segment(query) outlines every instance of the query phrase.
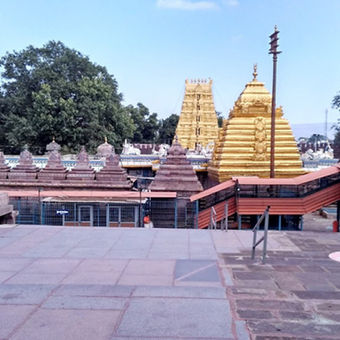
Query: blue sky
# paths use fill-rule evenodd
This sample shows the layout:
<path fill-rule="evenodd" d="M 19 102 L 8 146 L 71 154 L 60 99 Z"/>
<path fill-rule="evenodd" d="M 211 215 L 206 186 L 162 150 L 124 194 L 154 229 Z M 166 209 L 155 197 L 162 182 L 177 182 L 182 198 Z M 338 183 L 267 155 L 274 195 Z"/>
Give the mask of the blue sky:
<path fill-rule="evenodd" d="M 126 104 L 141 102 L 163 118 L 172 113 L 180 113 L 185 78 L 213 78 L 215 107 L 226 117 L 246 83 L 251 80 L 253 63 L 258 63 L 258 79 L 266 84 L 267 89 L 271 91 L 272 57 L 268 54 L 269 38 L 276 23 L 280 31 L 280 49 L 284 52 L 279 55 L 277 94 L 277 104 L 283 106 L 285 116 L 292 124 L 323 122 L 327 107 L 329 122 L 335 122 L 340 116 L 339 112 L 331 108 L 331 100 L 340 89 L 340 0 L 207 0 L 203 1 L 185 0 L 44 0 L 0 0 L 0 55 L 4 55 L 6 51 L 21 50 L 30 44 L 39 47 L 51 40 L 58 40 L 88 56 L 93 62 L 105 66 L 117 80 Z"/>

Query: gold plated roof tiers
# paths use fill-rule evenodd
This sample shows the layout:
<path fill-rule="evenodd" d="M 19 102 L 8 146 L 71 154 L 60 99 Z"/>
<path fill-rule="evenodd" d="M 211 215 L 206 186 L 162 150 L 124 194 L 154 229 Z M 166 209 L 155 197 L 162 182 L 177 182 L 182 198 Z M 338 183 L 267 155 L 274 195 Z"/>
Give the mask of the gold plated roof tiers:
<path fill-rule="evenodd" d="M 180 116 L 176 131 L 179 143 L 185 148 L 193 150 L 199 144 L 205 148 L 208 144 L 216 141 L 218 136 L 218 123 L 213 100 L 212 89 L 212 80 L 205 80 L 185 80 L 185 93 Z"/>
<path fill-rule="evenodd" d="M 257 67 L 254 66 L 253 80 L 247 84 L 244 90 L 235 103 L 233 110 L 230 111 L 229 117 L 224 123 L 214 150 L 213 156 L 208 168 L 209 176 L 216 181 L 221 182 L 229 179 L 234 176 L 256 176 L 265 178 L 270 176 L 270 145 L 271 113 L 271 95 L 261 82 L 257 81 Z M 289 122 L 283 116 L 282 107 L 276 108 L 275 145 L 275 177 L 284 178 L 294 177 L 303 174 L 302 164 L 295 140 Z"/>

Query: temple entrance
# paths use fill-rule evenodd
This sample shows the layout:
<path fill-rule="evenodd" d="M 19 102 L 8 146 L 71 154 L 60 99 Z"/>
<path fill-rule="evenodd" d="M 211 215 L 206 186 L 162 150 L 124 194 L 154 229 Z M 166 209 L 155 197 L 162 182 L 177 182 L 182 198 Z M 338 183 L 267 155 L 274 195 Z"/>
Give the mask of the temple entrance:
<path fill-rule="evenodd" d="M 132 206 L 114 206 L 108 205 L 107 208 L 107 226 L 110 227 L 135 227 L 137 226 L 138 216 L 138 207 Z"/>

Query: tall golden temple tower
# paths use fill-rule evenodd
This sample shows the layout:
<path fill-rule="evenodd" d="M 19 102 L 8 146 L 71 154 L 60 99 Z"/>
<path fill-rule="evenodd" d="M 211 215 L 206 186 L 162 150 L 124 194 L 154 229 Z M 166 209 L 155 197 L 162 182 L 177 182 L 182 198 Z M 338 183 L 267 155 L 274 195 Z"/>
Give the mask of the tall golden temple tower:
<path fill-rule="evenodd" d="M 199 143 L 202 147 L 206 147 L 210 143 L 216 142 L 218 135 L 218 123 L 213 100 L 212 89 L 212 80 L 195 80 L 193 81 L 185 80 L 185 94 L 178 124 L 176 129 L 176 133 L 179 142 L 183 148 L 194 149 Z"/>
<path fill-rule="evenodd" d="M 224 123 L 214 150 L 213 156 L 208 168 L 209 176 L 220 183 L 234 176 L 256 176 L 264 178 L 270 177 L 271 99 L 271 95 L 262 82 L 257 81 L 257 66 L 254 65 L 253 80 L 247 84 L 244 90 L 235 103 L 233 108 L 230 113 L 228 118 Z M 303 174 L 302 164 L 295 140 L 289 122 L 283 116 L 282 107 L 276 109 L 275 144 L 275 177 L 285 178 L 297 176 Z"/>

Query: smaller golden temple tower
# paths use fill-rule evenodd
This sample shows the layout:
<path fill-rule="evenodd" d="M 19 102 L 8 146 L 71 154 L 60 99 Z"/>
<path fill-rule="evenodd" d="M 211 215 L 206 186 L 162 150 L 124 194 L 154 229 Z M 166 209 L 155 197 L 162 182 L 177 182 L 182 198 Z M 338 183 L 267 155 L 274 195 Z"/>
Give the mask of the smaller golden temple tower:
<path fill-rule="evenodd" d="M 271 127 L 271 103 L 272 97 L 268 90 L 264 87 L 264 83 L 257 81 L 257 65 L 254 66 L 253 80 L 247 84 L 244 90 L 236 101 L 228 119 L 224 121 L 223 127 L 219 135 L 219 139 L 215 146 L 213 156 L 208 168 L 209 175 L 214 181 L 223 182 L 235 176 L 256 176 L 264 178 L 270 177 L 270 149 Z M 302 164 L 295 140 L 289 122 L 283 116 L 282 107 L 276 108 L 275 133 L 275 177 L 284 178 L 294 177 L 305 173 L 302 168 Z"/>
<path fill-rule="evenodd" d="M 176 131 L 179 143 L 185 148 L 193 150 L 199 144 L 204 147 L 217 141 L 218 133 L 218 123 L 213 100 L 212 89 L 212 80 L 185 80 L 185 93 L 180 116 Z"/>

